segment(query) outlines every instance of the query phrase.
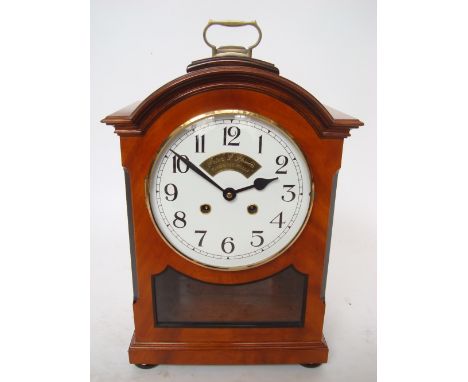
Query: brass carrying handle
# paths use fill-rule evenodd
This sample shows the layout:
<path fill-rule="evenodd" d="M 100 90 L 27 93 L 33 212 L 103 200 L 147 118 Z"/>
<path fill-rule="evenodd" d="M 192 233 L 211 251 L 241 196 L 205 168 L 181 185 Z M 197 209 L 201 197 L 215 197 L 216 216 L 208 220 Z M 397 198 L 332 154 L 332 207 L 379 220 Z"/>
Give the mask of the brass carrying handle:
<path fill-rule="evenodd" d="M 232 55 L 237 56 L 252 57 L 252 49 L 258 46 L 262 38 L 262 32 L 256 21 L 221 21 L 209 20 L 203 32 L 203 38 L 205 42 L 212 50 L 212 56 L 214 57 L 227 56 Z M 257 41 L 252 45 L 248 47 L 238 46 L 223 46 L 217 47 L 209 42 L 206 35 L 209 28 L 214 25 L 219 25 L 221 26 L 232 27 L 253 26 L 257 30 L 259 35 Z"/>

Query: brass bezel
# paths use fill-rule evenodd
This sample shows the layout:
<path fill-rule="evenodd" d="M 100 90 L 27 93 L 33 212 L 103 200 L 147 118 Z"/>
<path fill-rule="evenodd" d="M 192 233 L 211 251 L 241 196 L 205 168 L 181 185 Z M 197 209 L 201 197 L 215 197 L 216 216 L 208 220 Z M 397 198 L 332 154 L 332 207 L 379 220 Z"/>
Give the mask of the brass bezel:
<path fill-rule="evenodd" d="M 300 146 L 287 130 L 282 127 L 276 122 L 257 113 L 245 110 L 231 109 L 222 109 L 200 114 L 188 120 L 171 131 L 156 152 L 155 156 L 151 164 L 149 172 L 144 179 L 145 195 L 145 200 L 151 220 L 157 232 L 164 242 L 177 254 L 192 263 L 207 269 L 222 271 L 240 271 L 257 267 L 269 262 L 275 259 L 290 248 L 302 233 L 309 220 L 314 202 L 315 194 L 313 176 L 307 157 L 303 154 L 303 150 Z M 190 125 L 198 121 L 213 116 L 222 115 L 224 114 L 236 114 L 252 116 L 274 126 L 280 130 L 292 140 L 298 147 L 305 159 L 308 167 L 311 181 L 311 192 L 309 206 L 307 214 L 301 227 L 296 234 L 285 247 L 284 247 L 277 253 L 263 260 L 246 266 L 226 267 L 219 267 L 202 263 L 184 254 L 172 245 L 160 230 L 155 220 L 149 199 L 149 177 L 160 154 L 166 149 L 171 138 Z"/>

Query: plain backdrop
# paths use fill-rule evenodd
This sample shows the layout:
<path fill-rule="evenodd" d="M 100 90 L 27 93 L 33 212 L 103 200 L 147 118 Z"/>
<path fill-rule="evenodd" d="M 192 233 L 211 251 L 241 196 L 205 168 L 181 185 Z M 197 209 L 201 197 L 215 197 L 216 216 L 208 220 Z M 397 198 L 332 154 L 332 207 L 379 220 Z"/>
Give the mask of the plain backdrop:
<path fill-rule="evenodd" d="M 376 380 L 376 3 L 371 0 L 347 1 L 330 0 L 310 1 L 150 1 L 94 0 L 91 4 L 91 381 L 98 381 L 226 381 L 346 381 L 367 382 Z M 274 63 L 280 70 L 281 75 L 299 84 L 324 103 L 362 120 L 366 125 L 352 132 L 352 136 L 345 140 L 342 167 L 339 175 L 326 296 L 327 304 L 324 331 L 330 350 L 329 363 L 316 369 L 306 369 L 297 365 L 261 366 L 174 366 L 162 365 L 152 370 L 141 370 L 128 364 L 127 350 L 133 330 L 132 291 L 124 179 L 120 161 L 119 139 L 112 128 L 99 122 L 103 117 L 132 102 L 143 99 L 165 83 L 185 73 L 185 68 L 191 61 L 210 56 L 211 52 L 202 40 L 202 31 L 209 19 L 257 20 L 263 32 L 263 40 L 253 53 L 253 57 Z M 209 36 L 216 42 L 246 44 L 256 38 L 250 30 L 237 32 L 214 30 Z"/>

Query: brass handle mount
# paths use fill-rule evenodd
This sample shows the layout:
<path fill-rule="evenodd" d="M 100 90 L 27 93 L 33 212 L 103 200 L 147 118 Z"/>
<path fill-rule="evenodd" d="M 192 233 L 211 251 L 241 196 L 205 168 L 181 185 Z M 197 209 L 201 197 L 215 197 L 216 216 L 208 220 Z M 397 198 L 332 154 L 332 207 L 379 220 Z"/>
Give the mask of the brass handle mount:
<path fill-rule="evenodd" d="M 209 20 L 203 32 L 203 38 L 205 42 L 212 50 L 212 57 L 233 56 L 252 57 L 252 49 L 258 46 L 262 38 L 262 32 L 256 21 L 221 21 Z M 251 26 L 255 28 L 258 33 L 258 38 L 254 44 L 248 47 L 229 45 L 231 46 L 223 46 L 217 47 L 209 42 L 207 38 L 207 32 L 209 28 L 214 25 L 218 25 L 228 27 L 236 27 Z"/>

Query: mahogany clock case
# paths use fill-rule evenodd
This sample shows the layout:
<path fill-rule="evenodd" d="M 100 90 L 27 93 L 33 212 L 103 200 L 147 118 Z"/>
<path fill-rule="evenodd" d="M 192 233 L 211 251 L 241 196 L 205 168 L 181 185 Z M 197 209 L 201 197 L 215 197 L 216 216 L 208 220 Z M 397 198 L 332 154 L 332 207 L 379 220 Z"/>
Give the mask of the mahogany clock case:
<path fill-rule="evenodd" d="M 139 104 L 120 110 L 102 121 L 113 126 L 121 141 L 121 156 L 126 175 L 134 286 L 134 308 L 135 331 L 129 350 L 130 362 L 138 364 L 183 363 L 224 364 L 273 363 L 322 363 L 327 361 L 328 351 L 322 332 L 325 305 L 324 296 L 336 174 L 340 167 L 343 141 L 350 129 L 363 125 L 360 121 L 323 106 L 311 95 L 297 85 L 281 77 L 277 68 L 263 61 L 239 58 L 213 58 L 194 62 L 187 69 L 187 74 L 165 85 Z M 172 131 L 192 118 L 218 110 L 243 110 L 258 114 L 276 122 L 292 137 L 304 154 L 314 178 L 315 191 L 313 208 L 301 234 L 284 253 L 270 261 L 250 269 L 228 272 L 200 266 L 175 253 L 156 229 L 148 207 L 146 181 L 156 155 Z M 239 313 L 256 304 L 258 309 L 251 309 L 245 317 Z M 256 291 L 256 299 L 252 299 L 252 291 Z M 181 297 L 189 303 L 180 304 Z M 223 313 L 230 306 L 229 313 Z"/>
<path fill-rule="evenodd" d="M 187 74 L 167 84 L 152 94 L 144 101 L 121 110 L 105 118 L 102 122 L 115 126 L 116 133 L 120 136 L 122 165 L 126 171 L 128 206 L 134 285 L 134 311 L 135 331 L 129 350 L 130 362 L 138 364 L 187 364 L 325 363 L 329 352 L 322 333 L 325 304 L 324 297 L 336 175 L 340 167 L 343 141 L 350 129 L 363 125 L 360 121 L 322 105 L 314 97 L 297 85 L 281 77 L 277 68 L 260 60 L 237 58 L 213 58 L 194 62 L 187 68 Z M 227 109 L 244 110 L 261 115 L 274 121 L 289 133 L 303 152 L 314 178 L 315 195 L 312 210 L 300 236 L 284 253 L 270 261 L 250 269 L 228 272 L 200 266 L 175 253 L 156 230 L 148 207 L 145 182 L 156 154 L 172 131 L 194 117 L 214 111 Z M 228 286 L 247 286 L 243 294 L 249 296 L 248 285 L 256 285 L 262 290 L 261 284 L 269 280 L 278 287 L 285 284 L 281 279 L 286 273 L 293 281 L 289 290 L 277 289 L 280 293 L 268 297 L 275 297 L 276 303 L 266 304 L 249 316 L 247 322 L 234 314 L 224 316 L 219 313 L 223 306 L 215 297 L 223 287 L 228 295 L 233 291 Z M 202 290 L 213 284 L 213 290 L 205 289 L 212 300 L 198 297 L 184 307 L 170 302 L 176 297 L 168 292 L 175 289 L 177 282 Z M 237 302 L 234 312 L 253 303 L 248 297 Z M 197 319 L 196 314 L 196 307 L 203 307 L 203 317 Z M 157 290 L 163 290 L 165 284 L 168 290 L 158 298 Z M 285 305 L 292 296 L 298 296 L 289 306 Z M 286 311 L 293 311 L 289 318 Z"/>

